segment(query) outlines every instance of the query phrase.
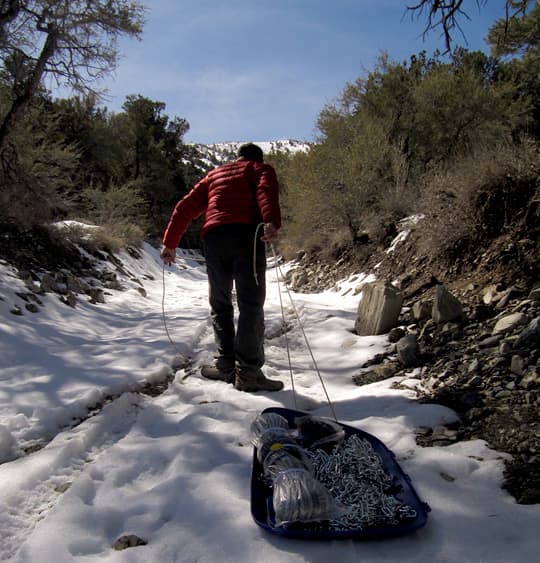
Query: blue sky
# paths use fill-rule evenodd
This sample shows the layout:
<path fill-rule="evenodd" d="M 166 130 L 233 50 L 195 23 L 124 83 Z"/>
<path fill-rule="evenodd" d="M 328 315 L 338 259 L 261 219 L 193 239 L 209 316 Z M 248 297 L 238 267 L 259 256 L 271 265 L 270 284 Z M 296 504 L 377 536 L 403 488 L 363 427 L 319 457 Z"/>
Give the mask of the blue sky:
<path fill-rule="evenodd" d="M 424 49 L 430 54 L 437 48 L 445 47 L 439 31 L 431 32 L 425 41 L 421 36 L 426 19 L 406 13 L 405 7 L 416 0 L 174 0 L 147 0 L 147 20 L 141 40 L 125 39 L 120 42 L 121 58 L 116 73 L 103 83 L 109 94 L 104 103 L 111 111 L 120 111 L 126 95 L 137 94 L 165 103 L 167 116 L 185 118 L 191 126 L 185 140 L 190 142 L 261 141 L 283 139 L 313 140 L 316 134 L 316 119 L 324 105 L 335 100 L 346 85 L 371 71 L 381 53 L 386 50 L 392 60 L 401 61 Z M 476 0 L 465 0 L 464 4 L 471 21 L 462 18 L 461 22 L 468 44 L 458 32 L 455 40 L 471 49 L 488 50 L 484 39 L 491 24 L 504 13 L 504 1 L 490 0 L 479 9 Z"/>

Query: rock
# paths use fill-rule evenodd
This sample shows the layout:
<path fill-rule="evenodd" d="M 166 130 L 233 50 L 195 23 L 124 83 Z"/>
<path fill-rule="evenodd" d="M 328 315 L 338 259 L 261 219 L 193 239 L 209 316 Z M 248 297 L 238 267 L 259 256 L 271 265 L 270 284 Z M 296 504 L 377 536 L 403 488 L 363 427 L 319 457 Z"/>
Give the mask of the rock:
<path fill-rule="evenodd" d="M 417 322 L 421 322 L 430 318 L 432 310 L 433 304 L 432 300 L 424 300 L 422 301 L 418 301 L 412 305 L 412 309 L 413 317 Z"/>
<path fill-rule="evenodd" d="M 308 276 L 305 270 L 301 268 L 299 268 L 290 272 L 290 273 L 287 277 L 287 283 L 292 289 L 298 288 L 304 285 L 308 282 Z"/>
<path fill-rule="evenodd" d="M 104 282 L 117 282 L 117 277 L 116 273 L 109 271 L 102 271 L 100 274 L 100 279 Z"/>
<path fill-rule="evenodd" d="M 355 325 L 356 333 L 362 336 L 384 334 L 395 327 L 400 313 L 403 300 L 401 292 L 396 288 L 387 282 L 373 282 L 365 285 L 362 294 L 362 298 L 359 305 Z"/>
<path fill-rule="evenodd" d="M 387 357 L 387 353 L 379 353 L 381 354 L 376 354 L 375 356 L 368 360 L 363 363 L 361 367 L 365 368 L 371 366 L 380 364 L 384 362 Z"/>
<path fill-rule="evenodd" d="M 468 386 L 473 387 L 477 387 L 481 385 L 483 380 L 482 379 L 479 375 L 474 375 L 467 383 Z"/>
<path fill-rule="evenodd" d="M 69 306 L 75 308 L 77 301 L 76 296 L 70 291 L 68 291 L 63 298 L 62 301 Z"/>
<path fill-rule="evenodd" d="M 68 481 L 66 482 L 65 482 L 56 486 L 55 485 L 54 491 L 60 494 L 66 493 L 65 492 L 71 487 L 72 483 L 73 482 Z"/>
<path fill-rule="evenodd" d="M 372 369 L 368 370 L 364 370 L 360 373 L 353 375 L 352 379 L 355 384 L 360 386 L 384 380 L 394 376 L 399 369 L 399 367 L 396 362 L 389 361 L 385 361 L 382 365 L 377 365 Z"/>
<path fill-rule="evenodd" d="M 540 386 L 540 374 L 538 369 L 529 372 L 519 381 L 519 386 L 525 389 L 529 389 Z"/>
<path fill-rule="evenodd" d="M 41 280 L 40 285 L 40 290 L 45 293 L 56 293 L 59 291 L 59 287 L 56 281 L 52 276 L 48 274 L 44 274 Z"/>
<path fill-rule="evenodd" d="M 443 325 L 441 329 L 441 333 L 446 334 L 452 337 L 454 337 L 458 336 L 461 330 L 461 326 L 457 323 L 453 323 L 449 322 Z"/>
<path fill-rule="evenodd" d="M 512 343 L 507 340 L 505 340 L 500 343 L 499 348 L 499 354 L 503 356 L 507 356 L 511 354 L 513 350 L 513 346 Z"/>
<path fill-rule="evenodd" d="M 398 341 L 396 345 L 396 350 L 399 363 L 406 368 L 416 365 L 418 361 L 419 351 L 419 347 L 416 335 L 410 334 L 405 336 Z"/>
<path fill-rule="evenodd" d="M 458 433 L 457 430 L 451 429 L 444 426 L 437 426 L 433 428 L 432 440 L 438 442 L 445 442 L 449 443 L 457 441 L 458 437 Z M 442 445 L 441 443 L 437 445 Z"/>
<path fill-rule="evenodd" d="M 134 547 L 147 545 L 147 541 L 133 534 L 124 535 L 117 539 L 112 546 L 114 550 L 122 550 Z"/>
<path fill-rule="evenodd" d="M 142 287 L 137 287 L 136 289 L 142 297 L 146 298 L 147 297 L 147 293 L 145 289 Z"/>
<path fill-rule="evenodd" d="M 531 321 L 526 328 L 518 337 L 515 343 L 515 347 L 517 348 L 540 342 L 540 316 Z"/>
<path fill-rule="evenodd" d="M 538 302 L 540 302 L 540 286 L 538 286 L 531 290 L 528 297 L 531 300 Z"/>
<path fill-rule="evenodd" d="M 527 316 L 523 313 L 517 313 L 507 315 L 502 317 L 495 325 L 491 334 L 496 335 L 505 334 L 513 331 L 520 326 L 526 324 L 528 320 Z"/>
<path fill-rule="evenodd" d="M 23 311 L 22 310 L 18 305 L 14 305 L 10 310 L 10 313 L 18 316 L 22 316 L 23 315 Z"/>
<path fill-rule="evenodd" d="M 102 289 L 98 288 L 88 288 L 87 293 L 90 297 L 90 303 L 94 304 L 99 303 L 105 303 L 104 291 Z"/>
<path fill-rule="evenodd" d="M 495 307 L 498 311 L 499 310 L 507 306 L 510 300 L 520 295 L 523 292 L 518 288 L 513 286 L 503 292 Z"/>
<path fill-rule="evenodd" d="M 500 298 L 500 294 L 498 290 L 496 285 L 492 284 L 484 289 L 482 295 L 482 300 L 485 305 L 492 305 L 496 303 Z"/>
<path fill-rule="evenodd" d="M 76 276 L 68 272 L 66 275 L 66 283 L 68 290 L 69 290 L 75 293 L 84 293 L 88 287 L 86 283 L 82 281 Z"/>
<path fill-rule="evenodd" d="M 487 348 L 496 347 L 499 343 L 501 339 L 501 335 L 495 335 L 497 336 L 493 336 L 485 338 L 484 338 L 477 343 L 479 348 Z"/>
<path fill-rule="evenodd" d="M 463 307 L 459 300 L 455 297 L 442 285 L 438 285 L 436 288 L 435 297 L 432 308 L 431 316 L 433 321 L 438 324 L 442 324 L 447 322 L 459 320 L 463 320 Z"/>
<path fill-rule="evenodd" d="M 522 357 L 518 355 L 514 355 L 511 360 L 510 371 L 513 373 L 517 375 L 521 375 L 523 374 L 524 366 L 524 361 Z"/>
<path fill-rule="evenodd" d="M 29 303 L 25 304 L 25 309 L 30 312 L 32 313 L 36 313 L 40 311 L 39 310 L 38 306 L 34 303 Z"/>
<path fill-rule="evenodd" d="M 391 330 L 388 334 L 388 338 L 389 342 L 394 343 L 398 342 L 401 338 L 403 338 L 406 334 L 405 330 L 399 327 L 396 327 Z"/>
<path fill-rule="evenodd" d="M 113 279 L 115 280 L 107 281 L 103 284 L 105 288 L 119 291 L 123 291 L 123 287 L 117 279 Z"/>

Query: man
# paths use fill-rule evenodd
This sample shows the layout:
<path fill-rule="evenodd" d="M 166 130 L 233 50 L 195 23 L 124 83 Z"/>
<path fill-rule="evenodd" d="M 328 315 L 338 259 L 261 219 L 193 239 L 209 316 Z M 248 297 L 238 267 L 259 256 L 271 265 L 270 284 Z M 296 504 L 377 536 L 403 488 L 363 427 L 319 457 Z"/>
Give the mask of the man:
<path fill-rule="evenodd" d="M 266 260 L 264 243 L 275 240 L 281 225 L 278 180 L 274 169 L 265 163 L 262 148 L 249 142 L 239 148 L 237 160 L 215 168 L 196 184 L 188 194 L 178 202 L 172 214 L 163 238 L 162 260 L 167 264 L 175 262 L 176 248 L 191 221 L 204 213 L 204 220 L 201 232 L 205 252 L 209 287 L 209 300 L 217 352 L 215 366 L 203 366 L 201 372 L 204 377 L 233 383 L 237 389 L 244 391 L 276 391 L 283 388 L 283 382 L 267 379 L 261 369 L 264 363 L 264 316 Z M 237 326 L 235 331 L 232 296 L 233 282 L 235 286 L 239 313 Z M 262 236 L 255 238 L 261 223 L 265 225 Z"/>

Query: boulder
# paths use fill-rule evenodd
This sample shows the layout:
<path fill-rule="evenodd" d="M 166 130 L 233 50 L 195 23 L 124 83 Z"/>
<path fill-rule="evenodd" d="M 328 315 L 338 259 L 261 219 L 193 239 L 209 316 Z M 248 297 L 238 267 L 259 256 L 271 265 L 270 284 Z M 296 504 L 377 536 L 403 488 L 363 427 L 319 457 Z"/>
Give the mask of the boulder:
<path fill-rule="evenodd" d="M 463 308 L 461 302 L 454 296 L 442 285 L 438 285 L 436 288 L 435 296 L 432 307 L 432 319 L 435 323 L 440 324 L 463 319 Z"/>
<path fill-rule="evenodd" d="M 514 331 L 518 327 L 527 323 L 528 317 L 523 313 L 518 312 L 508 315 L 502 317 L 495 325 L 492 332 L 493 335 L 498 335 L 503 334 Z"/>
<path fill-rule="evenodd" d="M 362 336 L 371 335 L 378 335 L 387 333 L 396 326 L 400 313 L 403 300 L 402 293 L 388 282 L 374 282 L 365 285 L 362 294 L 362 298 L 359 304 L 355 326 L 356 333 Z"/>

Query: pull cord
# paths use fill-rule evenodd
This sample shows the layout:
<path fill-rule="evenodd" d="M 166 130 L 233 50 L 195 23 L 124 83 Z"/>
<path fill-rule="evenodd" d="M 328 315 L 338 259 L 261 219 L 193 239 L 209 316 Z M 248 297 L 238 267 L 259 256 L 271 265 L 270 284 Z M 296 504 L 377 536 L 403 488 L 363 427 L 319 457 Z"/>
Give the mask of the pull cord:
<path fill-rule="evenodd" d="M 279 280 L 278 263 L 275 250 L 274 245 L 271 245 L 272 250 L 275 264 L 276 266 L 276 277 L 282 320 L 285 342 L 291 385 L 294 406 L 297 411 L 298 409 L 297 402 L 297 398 L 293 373 L 289 343 L 287 332 L 287 327 L 283 303 L 282 299 L 280 283 Z"/>
<path fill-rule="evenodd" d="M 284 286 L 287 293 L 297 321 L 300 328 L 315 370 L 317 374 L 333 417 L 336 422 L 338 421 L 333 404 L 330 399 L 327 389 L 315 358 L 297 309 L 287 284 L 284 281 Z M 272 251 L 276 269 L 276 275 L 282 319 L 285 332 L 285 339 L 287 356 L 295 409 L 298 410 L 297 405 L 297 401 L 289 343 L 287 335 L 285 313 L 281 293 L 279 278 L 285 279 L 279 265 L 274 245 L 270 244 Z M 163 264 L 162 277 L 163 290 L 162 291 L 162 313 L 165 330 L 169 341 L 178 354 L 177 347 L 170 335 L 166 321 L 165 306 L 165 298 L 166 294 L 165 285 L 165 264 Z M 253 262 L 253 272 L 256 284 L 259 285 L 256 268 L 257 246 L 257 237 L 259 229 L 265 225 L 261 222 L 256 229 L 254 239 Z"/>
<path fill-rule="evenodd" d="M 166 334 L 168 339 L 174 350 L 176 354 L 180 354 L 177 346 L 173 340 L 169 332 L 167 322 L 165 308 L 166 287 L 165 282 L 165 263 L 163 263 L 162 276 L 162 314 L 163 322 Z"/>
<path fill-rule="evenodd" d="M 258 233 L 260 228 L 264 228 L 264 222 L 263 224 L 262 222 L 257 225 L 254 236 L 253 253 L 253 273 L 256 285 L 259 286 L 258 274 L 257 271 L 256 267 L 257 249 Z"/>
<path fill-rule="evenodd" d="M 290 290 L 285 282 L 283 283 L 287 293 L 308 350 L 315 370 L 317 374 L 333 417 L 336 422 L 338 422 L 335 410 L 330 398 L 322 376 L 316 361 L 297 309 L 294 302 Z M 282 317 L 285 331 L 286 325 L 284 309 L 281 296 L 281 292 L 279 278 L 285 279 L 279 265 L 274 245 L 271 245 L 276 269 L 276 276 L 279 294 Z M 285 332 L 285 338 L 289 368 L 295 408 L 297 403 L 292 368 L 287 332 Z"/>

